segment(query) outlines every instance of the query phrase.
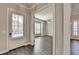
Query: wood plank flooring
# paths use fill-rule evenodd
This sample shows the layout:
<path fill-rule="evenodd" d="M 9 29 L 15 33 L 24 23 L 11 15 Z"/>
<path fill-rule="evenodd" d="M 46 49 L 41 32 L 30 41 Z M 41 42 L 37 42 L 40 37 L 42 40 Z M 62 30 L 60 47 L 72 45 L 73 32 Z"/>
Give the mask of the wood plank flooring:
<path fill-rule="evenodd" d="M 2 54 L 5 55 L 52 55 L 52 37 L 46 36 L 42 37 L 35 38 L 35 45 L 33 46 L 30 45 L 21 47 L 10 51 L 6 53 Z"/>
<path fill-rule="evenodd" d="M 34 54 L 39 55 L 48 55 L 52 54 L 52 37 L 44 36 L 46 37 L 40 37 L 35 39 L 35 45 L 34 50 Z"/>
<path fill-rule="evenodd" d="M 71 39 L 71 55 L 79 55 L 79 40 Z"/>

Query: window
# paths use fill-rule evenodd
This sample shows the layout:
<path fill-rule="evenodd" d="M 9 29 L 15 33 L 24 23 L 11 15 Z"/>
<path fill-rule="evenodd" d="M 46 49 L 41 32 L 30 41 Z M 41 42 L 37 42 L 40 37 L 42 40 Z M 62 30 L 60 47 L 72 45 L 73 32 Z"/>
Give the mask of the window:
<path fill-rule="evenodd" d="M 41 34 L 43 34 L 43 22 L 41 22 Z"/>
<path fill-rule="evenodd" d="M 77 20 L 75 21 L 73 21 L 73 35 L 78 36 L 79 36 L 79 21 Z"/>
<path fill-rule="evenodd" d="M 41 23 L 39 22 L 35 22 L 35 34 L 41 34 Z"/>
<path fill-rule="evenodd" d="M 23 35 L 23 16 L 22 15 L 14 14 L 13 12 L 12 17 L 12 37 L 22 37 Z"/>

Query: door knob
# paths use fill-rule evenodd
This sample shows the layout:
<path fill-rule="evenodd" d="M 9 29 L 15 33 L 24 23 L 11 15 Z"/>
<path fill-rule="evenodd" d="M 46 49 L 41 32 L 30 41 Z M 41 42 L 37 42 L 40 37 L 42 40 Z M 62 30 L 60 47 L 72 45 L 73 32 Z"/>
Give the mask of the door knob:
<path fill-rule="evenodd" d="M 12 33 L 9 33 L 9 35 L 12 35 Z"/>
<path fill-rule="evenodd" d="M 9 37 L 11 37 L 12 33 L 9 33 Z"/>

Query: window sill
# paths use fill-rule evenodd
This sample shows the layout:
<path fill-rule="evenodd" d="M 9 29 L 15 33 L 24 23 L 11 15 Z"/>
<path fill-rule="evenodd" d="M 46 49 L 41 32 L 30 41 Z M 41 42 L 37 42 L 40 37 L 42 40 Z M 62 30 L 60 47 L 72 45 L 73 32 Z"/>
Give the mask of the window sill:
<path fill-rule="evenodd" d="M 23 39 L 25 37 L 23 36 L 21 37 L 10 37 L 13 39 Z"/>
<path fill-rule="evenodd" d="M 72 39 L 79 40 L 79 37 L 74 37 L 70 39 L 74 40 Z"/>

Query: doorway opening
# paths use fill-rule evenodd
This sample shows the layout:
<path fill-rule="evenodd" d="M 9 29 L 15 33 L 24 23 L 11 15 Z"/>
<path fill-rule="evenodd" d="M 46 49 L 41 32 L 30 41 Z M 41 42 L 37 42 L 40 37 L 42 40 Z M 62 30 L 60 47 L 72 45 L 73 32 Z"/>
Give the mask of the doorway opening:
<path fill-rule="evenodd" d="M 52 44 L 53 40 L 53 35 L 56 35 L 54 34 L 55 30 L 54 32 L 55 28 L 55 24 L 53 18 L 53 6 L 52 5 L 54 4 L 39 4 L 37 7 L 36 11 L 35 11 L 33 19 L 34 21 L 34 27 L 33 25 L 34 31 L 33 29 L 34 33 L 34 49 L 37 55 L 38 54 L 44 54 L 47 55 L 45 54 L 52 55 L 53 53 L 53 42 Z"/>

